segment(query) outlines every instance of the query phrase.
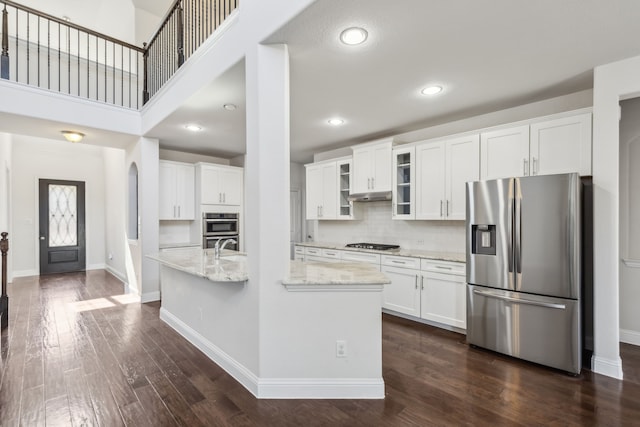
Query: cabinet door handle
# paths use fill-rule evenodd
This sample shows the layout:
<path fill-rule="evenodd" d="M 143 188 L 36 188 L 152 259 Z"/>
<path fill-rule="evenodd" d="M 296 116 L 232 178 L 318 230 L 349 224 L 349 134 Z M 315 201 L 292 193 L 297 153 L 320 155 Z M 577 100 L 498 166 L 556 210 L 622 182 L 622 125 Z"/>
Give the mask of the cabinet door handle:
<path fill-rule="evenodd" d="M 222 201 L 222 193 L 219 193 L 219 203 L 223 202 Z"/>
<path fill-rule="evenodd" d="M 436 265 L 438 266 L 434 266 L 438 269 L 452 270 L 452 267 L 440 266 Z"/>
<path fill-rule="evenodd" d="M 537 175 L 537 160 L 534 156 L 532 159 L 533 163 L 533 175 Z"/>
<path fill-rule="evenodd" d="M 523 174 L 524 176 L 528 176 L 529 175 L 528 171 L 529 167 L 529 160 L 525 158 L 524 160 L 523 158 Z"/>
<path fill-rule="evenodd" d="M 371 179 L 372 185 L 371 183 L 372 190 L 375 189 L 375 179 L 373 176 Z"/>
<path fill-rule="evenodd" d="M 440 200 L 440 217 L 443 217 L 443 200 Z"/>
<path fill-rule="evenodd" d="M 397 260 L 391 260 L 392 263 L 404 265 L 406 264 L 406 262 Z"/>
<path fill-rule="evenodd" d="M 421 276 L 421 290 L 424 290 L 424 276 Z"/>
<path fill-rule="evenodd" d="M 226 203 L 226 193 L 227 192 L 223 193 L 223 202 Z"/>
<path fill-rule="evenodd" d="M 449 208 L 449 202 L 451 201 L 447 200 L 446 203 L 446 216 L 448 217 L 450 215 Z"/>
<path fill-rule="evenodd" d="M 181 216 L 181 206 L 178 206 L 178 218 L 182 217 Z"/>
<path fill-rule="evenodd" d="M 415 278 L 415 288 L 417 291 L 418 287 L 418 275 L 416 275 Z"/>
<path fill-rule="evenodd" d="M 174 205 L 173 209 L 174 207 L 173 217 L 176 218 L 176 206 Z"/>

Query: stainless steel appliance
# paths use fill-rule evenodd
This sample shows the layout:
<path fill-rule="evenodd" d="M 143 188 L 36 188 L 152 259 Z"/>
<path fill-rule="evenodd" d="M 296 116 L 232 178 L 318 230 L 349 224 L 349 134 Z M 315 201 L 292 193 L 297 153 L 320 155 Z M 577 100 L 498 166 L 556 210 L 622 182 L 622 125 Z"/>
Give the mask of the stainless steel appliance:
<path fill-rule="evenodd" d="M 503 179 L 467 183 L 466 191 L 467 205 L 466 239 L 467 279 L 467 342 L 471 344 L 577 374 L 581 369 L 581 225 L 581 194 L 580 177 L 576 174 L 554 175 Z"/>
<path fill-rule="evenodd" d="M 238 242 L 240 241 L 239 220 L 239 213 L 203 213 L 202 225 L 203 229 L 202 245 L 204 249 L 215 247 L 217 241 L 221 240 L 232 239 Z M 227 248 L 233 250 L 239 250 L 239 243 L 227 244 Z"/>
<path fill-rule="evenodd" d="M 392 250 L 399 249 L 399 245 L 380 244 L 372 243 L 352 243 L 345 245 L 346 247 L 363 249 L 378 250 Z"/>

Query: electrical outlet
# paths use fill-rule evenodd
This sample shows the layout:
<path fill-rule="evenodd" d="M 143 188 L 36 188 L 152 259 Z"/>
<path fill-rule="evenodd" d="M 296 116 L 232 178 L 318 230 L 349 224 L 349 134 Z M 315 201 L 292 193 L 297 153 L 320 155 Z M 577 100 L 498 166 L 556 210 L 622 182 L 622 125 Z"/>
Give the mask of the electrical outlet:
<path fill-rule="evenodd" d="M 341 358 L 347 357 L 347 341 L 345 340 L 337 340 L 336 343 L 336 357 Z"/>
<path fill-rule="evenodd" d="M 113 253 L 109 252 L 108 257 L 109 260 L 113 260 Z"/>

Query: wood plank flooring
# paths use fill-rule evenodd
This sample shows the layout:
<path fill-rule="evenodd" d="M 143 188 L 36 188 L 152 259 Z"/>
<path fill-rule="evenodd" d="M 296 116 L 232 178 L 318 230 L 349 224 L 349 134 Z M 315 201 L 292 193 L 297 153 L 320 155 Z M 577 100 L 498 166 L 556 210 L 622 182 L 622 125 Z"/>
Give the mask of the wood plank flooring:
<path fill-rule="evenodd" d="M 401 426 L 462 425 L 640 425 L 640 348 L 628 345 L 621 345 L 626 381 L 619 381 L 586 371 L 578 377 L 467 346 L 462 335 L 384 315 L 383 325 L 383 373 L 386 386 L 386 400 L 257 400 L 219 367 L 158 319 L 159 303 L 141 304 L 122 295 L 122 284 L 103 270 L 91 272 L 16 279 L 9 287 L 10 303 L 10 327 L 2 332 L 0 343 L 0 426 L 47 426 L 81 425 L 120 426 Z"/>

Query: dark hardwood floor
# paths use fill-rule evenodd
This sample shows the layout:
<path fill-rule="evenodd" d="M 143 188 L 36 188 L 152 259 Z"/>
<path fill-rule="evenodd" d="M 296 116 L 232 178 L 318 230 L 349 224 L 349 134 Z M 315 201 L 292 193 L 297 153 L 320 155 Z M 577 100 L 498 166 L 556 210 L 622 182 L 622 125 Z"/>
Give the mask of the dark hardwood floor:
<path fill-rule="evenodd" d="M 383 370 L 386 387 L 386 400 L 257 400 L 239 384 L 158 318 L 159 304 L 139 304 L 122 295 L 122 285 L 105 271 L 92 272 L 17 279 L 10 287 L 10 327 L 2 332 L 0 355 L 0 422 L 1 426 L 115 425 L 152 426 L 178 425 L 307 426 L 556 425 L 640 425 L 640 350 L 635 346 L 621 345 L 627 380 L 619 381 L 586 371 L 578 377 L 467 346 L 462 335 L 388 316 L 383 317 Z"/>

